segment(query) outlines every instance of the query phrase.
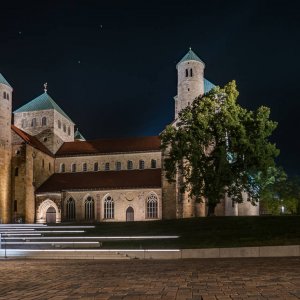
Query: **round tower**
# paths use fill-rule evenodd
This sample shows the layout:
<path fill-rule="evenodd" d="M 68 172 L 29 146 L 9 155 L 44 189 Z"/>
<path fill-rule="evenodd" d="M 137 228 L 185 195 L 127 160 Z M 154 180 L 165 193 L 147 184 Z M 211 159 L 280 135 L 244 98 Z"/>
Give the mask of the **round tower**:
<path fill-rule="evenodd" d="M 190 48 L 188 52 L 180 61 L 176 66 L 178 74 L 178 78 L 177 95 L 175 98 L 175 118 L 177 118 L 179 111 L 192 103 L 194 99 L 199 96 L 204 94 L 204 72 L 205 64 Z"/>
<path fill-rule="evenodd" d="M 13 89 L 0 73 L 0 223 L 9 223 L 11 220 L 11 201 L 10 197 L 11 191 L 11 129 L 12 107 L 12 93 Z"/>

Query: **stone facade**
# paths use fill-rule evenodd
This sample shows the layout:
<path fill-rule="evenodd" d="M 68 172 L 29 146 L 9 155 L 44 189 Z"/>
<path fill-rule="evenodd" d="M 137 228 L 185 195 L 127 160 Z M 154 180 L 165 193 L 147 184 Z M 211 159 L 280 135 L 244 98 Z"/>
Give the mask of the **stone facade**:
<path fill-rule="evenodd" d="M 97 152 L 84 151 L 63 155 L 60 150 L 71 143 L 75 147 L 85 142 L 87 148 L 94 148 L 82 138 L 74 140 L 74 124 L 46 92 L 14 112 L 14 126 L 11 127 L 12 113 L 12 89 L 0 73 L 0 222 L 6 223 L 21 219 L 27 223 L 37 223 L 69 221 L 100 222 L 157 220 L 162 219 L 188 218 L 206 216 L 207 212 L 205 201 L 198 203 L 186 193 L 181 193 L 179 187 L 183 178 L 179 172 L 176 176 L 175 181 L 171 183 L 167 181 L 163 163 L 169 153 L 160 151 L 159 143 L 153 148 L 148 146 L 143 150 L 138 150 L 126 147 L 117 151 Z M 191 104 L 195 98 L 207 92 L 213 85 L 204 78 L 204 64 L 191 49 L 177 65 L 178 77 L 177 96 L 175 96 L 175 119 L 173 123 L 175 127 L 180 110 Z M 73 178 L 77 171 L 83 180 L 87 175 L 82 172 L 93 173 L 97 172 L 102 176 L 88 178 L 106 178 L 107 183 L 112 188 L 99 187 L 98 180 L 93 188 L 82 187 L 63 188 L 39 191 L 40 187 L 50 182 L 51 179 L 58 175 L 62 183 L 66 178 Z M 224 215 L 236 216 L 241 215 L 258 215 L 259 208 L 246 201 L 241 204 L 233 204 L 230 198 L 224 197 L 216 208 L 215 214 L 219 216 Z M 156 174 L 160 184 L 151 186 L 146 183 L 127 187 L 119 181 L 120 186 L 116 186 L 109 179 L 112 175 L 118 178 L 117 172 L 129 175 L 124 171 L 138 172 L 134 180 L 146 173 L 138 169 L 149 170 L 151 176 L 146 180 L 150 181 L 152 175 Z M 72 165 L 76 165 L 76 169 L 72 169 Z"/>

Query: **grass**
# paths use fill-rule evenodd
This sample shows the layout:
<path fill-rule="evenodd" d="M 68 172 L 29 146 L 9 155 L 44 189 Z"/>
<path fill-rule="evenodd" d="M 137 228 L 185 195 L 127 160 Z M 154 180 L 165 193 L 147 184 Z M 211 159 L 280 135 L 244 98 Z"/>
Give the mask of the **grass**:
<path fill-rule="evenodd" d="M 291 245 L 300 244 L 300 216 L 262 216 L 258 217 L 218 217 L 198 218 L 174 220 L 167 220 L 147 222 L 129 222 L 107 223 L 97 223 L 95 228 L 87 231 L 87 235 L 115 236 L 142 235 L 179 235 L 180 239 L 164 240 L 126 241 L 103 242 L 103 248 L 140 248 L 144 249 L 163 248 L 202 248 L 225 247 L 257 246 L 278 245 Z"/>

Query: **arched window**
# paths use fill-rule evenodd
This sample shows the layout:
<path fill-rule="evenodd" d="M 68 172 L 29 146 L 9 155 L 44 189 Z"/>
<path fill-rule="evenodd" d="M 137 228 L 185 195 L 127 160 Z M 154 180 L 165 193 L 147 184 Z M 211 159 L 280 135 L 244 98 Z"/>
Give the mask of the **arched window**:
<path fill-rule="evenodd" d="M 151 168 L 156 168 L 157 164 L 156 160 L 154 159 L 152 159 L 151 162 Z"/>
<path fill-rule="evenodd" d="M 110 165 L 107 161 L 107 163 L 105 163 L 105 171 L 109 171 L 110 169 Z"/>
<path fill-rule="evenodd" d="M 58 127 L 60 130 L 61 126 L 61 122 L 62 121 L 58 120 Z"/>
<path fill-rule="evenodd" d="M 76 218 L 76 211 L 75 202 L 73 198 L 69 198 L 67 201 L 66 208 L 66 219 L 69 220 L 75 220 Z"/>
<path fill-rule="evenodd" d="M 19 173 L 19 168 L 17 166 L 15 169 L 15 176 L 17 177 Z"/>
<path fill-rule="evenodd" d="M 119 171 L 121 170 L 121 162 L 117 161 L 116 164 L 116 170 Z"/>
<path fill-rule="evenodd" d="M 76 165 L 74 162 L 71 166 L 71 170 L 72 172 L 76 172 Z"/>
<path fill-rule="evenodd" d="M 95 216 L 94 209 L 94 200 L 93 198 L 89 196 L 85 201 L 85 220 L 93 220 Z"/>
<path fill-rule="evenodd" d="M 188 69 L 186 69 L 185 72 L 185 76 L 188 77 Z"/>
<path fill-rule="evenodd" d="M 62 163 L 60 165 L 60 172 L 63 173 L 65 172 L 65 165 L 66 164 Z M 50 166 L 50 165 L 49 164 L 49 166 Z"/>
<path fill-rule="evenodd" d="M 51 164 L 50 161 L 48 167 L 49 171 L 51 171 Z"/>
<path fill-rule="evenodd" d="M 132 170 L 133 168 L 133 162 L 129 160 L 127 163 L 127 168 L 128 170 Z"/>
<path fill-rule="evenodd" d="M 190 69 L 190 77 L 193 77 L 193 71 L 194 70 Z"/>
<path fill-rule="evenodd" d="M 104 201 L 104 218 L 107 219 L 114 219 L 114 202 L 112 197 L 111 196 L 107 196 Z"/>
<path fill-rule="evenodd" d="M 68 134 L 70 137 L 71 132 L 70 127 L 68 127 Z"/>
<path fill-rule="evenodd" d="M 3 94 L 3 98 L 6 99 L 6 92 L 4 90 Z"/>
<path fill-rule="evenodd" d="M 140 160 L 139 163 L 139 169 L 144 169 L 145 165 L 145 164 L 144 160 Z"/>
<path fill-rule="evenodd" d="M 87 172 L 87 163 L 83 163 L 82 167 L 82 171 L 85 172 Z"/>
<path fill-rule="evenodd" d="M 45 164 L 45 162 L 43 158 L 42 160 L 42 168 L 44 168 Z"/>
<path fill-rule="evenodd" d="M 37 124 L 36 119 L 37 118 L 33 118 L 31 121 L 31 127 L 36 127 Z"/>
<path fill-rule="evenodd" d="M 67 125 L 63 124 L 63 131 L 66 132 L 66 126 Z"/>
<path fill-rule="evenodd" d="M 46 126 L 47 124 L 47 119 L 48 118 L 44 117 L 42 119 L 42 126 Z"/>
<path fill-rule="evenodd" d="M 6 96 L 7 98 L 5 99 L 9 100 L 9 93 L 7 93 Z"/>
<path fill-rule="evenodd" d="M 26 119 L 22 119 L 21 123 L 21 127 L 24 128 L 26 127 Z"/>
<path fill-rule="evenodd" d="M 146 217 L 151 219 L 152 218 L 157 218 L 158 216 L 158 201 L 157 197 L 153 194 L 152 194 L 148 196 L 147 201 L 147 215 Z"/>
<path fill-rule="evenodd" d="M 98 162 L 95 162 L 94 165 L 94 170 L 95 172 L 98 171 Z"/>

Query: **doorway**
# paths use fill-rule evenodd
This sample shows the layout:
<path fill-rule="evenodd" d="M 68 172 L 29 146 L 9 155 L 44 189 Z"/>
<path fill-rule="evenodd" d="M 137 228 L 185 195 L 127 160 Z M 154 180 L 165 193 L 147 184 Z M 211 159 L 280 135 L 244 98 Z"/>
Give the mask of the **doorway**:
<path fill-rule="evenodd" d="M 128 207 L 126 211 L 126 221 L 134 221 L 134 209 L 132 207 Z"/>
<path fill-rule="evenodd" d="M 46 214 L 46 223 L 56 223 L 56 212 L 55 208 L 51 206 L 51 207 L 48 208 Z"/>

